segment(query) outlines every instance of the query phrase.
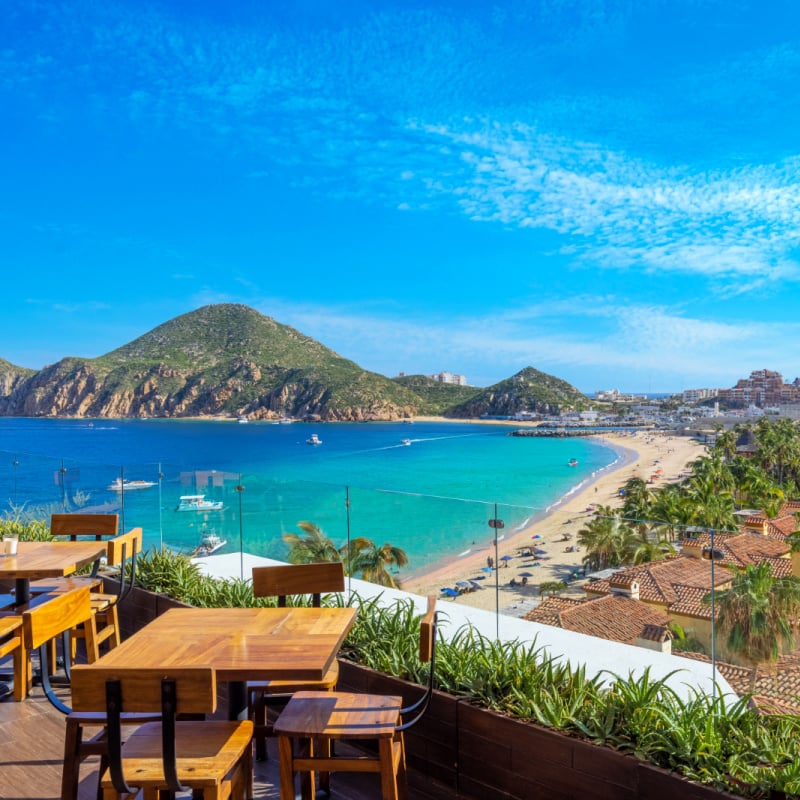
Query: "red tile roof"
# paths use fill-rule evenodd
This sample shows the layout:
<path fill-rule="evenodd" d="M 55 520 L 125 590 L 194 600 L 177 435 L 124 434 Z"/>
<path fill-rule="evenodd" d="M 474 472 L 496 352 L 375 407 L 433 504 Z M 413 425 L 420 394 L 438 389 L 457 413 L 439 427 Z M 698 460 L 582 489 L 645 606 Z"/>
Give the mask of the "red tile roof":
<path fill-rule="evenodd" d="M 618 595 L 610 595 L 590 600 L 579 600 L 557 597 L 546 598 L 538 607 L 524 616 L 526 620 L 547 624 L 604 639 L 631 644 L 635 644 L 637 639 L 644 638 L 653 641 L 662 641 L 669 636 L 667 628 L 670 617 L 642 602 Z"/>
<path fill-rule="evenodd" d="M 688 586 L 697 588 L 709 593 L 711 589 L 711 561 L 682 556 L 662 560 L 624 569 L 614 575 L 613 580 L 614 586 L 635 580 L 639 582 L 639 599 L 646 602 L 662 604 L 668 607 L 678 599 L 678 587 Z M 586 584 L 583 588 L 589 594 L 611 594 L 611 580 L 598 580 Z M 716 565 L 714 581 L 718 589 L 732 580 L 732 573 L 720 565 Z"/>

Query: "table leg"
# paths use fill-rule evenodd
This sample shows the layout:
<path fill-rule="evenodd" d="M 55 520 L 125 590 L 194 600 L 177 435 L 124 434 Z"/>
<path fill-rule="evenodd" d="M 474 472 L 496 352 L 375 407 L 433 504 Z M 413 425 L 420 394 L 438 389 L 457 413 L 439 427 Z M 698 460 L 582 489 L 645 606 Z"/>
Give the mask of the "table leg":
<path fill-rule="evenodd" d="M 242 681 L 232 681 L 228 683 L 228 718 L 233 721 L 238 720 L 246 720 L 248 716 L 247 695 L 246 682 Z"/>
<path fill-rule="evenodd" d="M 20 606 L 28 602 L 30 598 L 30 578 L 15 578 L 15 595 L 14 606 Z"/>

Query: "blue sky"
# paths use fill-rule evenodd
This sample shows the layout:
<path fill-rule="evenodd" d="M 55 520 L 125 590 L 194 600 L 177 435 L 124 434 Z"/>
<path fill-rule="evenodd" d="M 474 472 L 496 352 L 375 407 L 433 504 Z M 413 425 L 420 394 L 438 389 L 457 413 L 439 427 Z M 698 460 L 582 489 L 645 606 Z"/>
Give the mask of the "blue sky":
<path fill-rule="evenodd" d="M 35 369 L 69 355 L 91 357 L 110 351 L 173 317 L 212 302 L 242 302 L 319 340 L 347 358 L 381 374 L 459 372 L 473 385 L 487 386 L 529 365 L 567 380 L 587 393 L 602 388 L 654 392 L 730 385 L 756 368 L 778 369 L 788 381 L 800 375 L 800 138 L 800 4 L 767 0 L 554 0 L 482 2 L 302 0 L 243 3 L 128 0 L 5 0 L 0 41 L 0 253 L 3 275 L 0 309 L 0 358 Z"/>

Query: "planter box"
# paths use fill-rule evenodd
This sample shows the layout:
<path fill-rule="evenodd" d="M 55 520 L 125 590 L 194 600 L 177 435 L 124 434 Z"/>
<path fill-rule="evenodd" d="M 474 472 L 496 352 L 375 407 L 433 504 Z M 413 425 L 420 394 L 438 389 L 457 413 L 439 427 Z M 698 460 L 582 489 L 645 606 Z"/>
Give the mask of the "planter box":
<path fill-rule="evenodd" d="M 528 800 L 534 796 L 555 800 L 674 800 L 677 796 L 683 800 L 742 800 L 738 796 L 693 783 L 674 773 L 640 761 L 634 757 L 482 708 L 448 694 L 436 692 L 426 715 L 420 723 L 405 734 L 408 765 L 450 789 L 454 796 L 466 800 Z M 407 704 L 420 696 L 421 687 L 340 659 L 340 687 L 347 690 L 400 695 Z"/>
<path fill-rule="evenodd" d="M 414 796 L 460 800 L 528 800 L 534 796 L 557 800 L 706 800 L 742 800 L 740 796 L 714 790 L 609 748 L 600 746 L 476 706 L 466 700 L 441 692 L 435 692 L 426 716 L 405 734 L 406 750 Z M 375 671 L 341 658 L 339 686 L 342 690 L 402 696 L 406 706 L 416 700 L 424 690 L 419 686 Z M 126 637 L 168 609 L 187 605 L 171 598 L 134 588 L 119 608 L 120 622 Z M 107 590 L 115 591 L 115 582 L 105 578 Z"/>

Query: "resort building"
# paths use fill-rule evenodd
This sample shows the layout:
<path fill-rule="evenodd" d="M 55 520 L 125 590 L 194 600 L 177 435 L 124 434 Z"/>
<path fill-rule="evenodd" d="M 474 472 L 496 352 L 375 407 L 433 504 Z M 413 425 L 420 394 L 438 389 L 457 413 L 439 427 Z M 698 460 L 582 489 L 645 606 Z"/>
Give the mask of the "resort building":
<path fill-rule="evenodd" d="M 467 386 L 467 381 L 465 375 L 451 373 L 445 371 L 428 376 L 439 383 L 459 385 L 462 386 Z"/>

